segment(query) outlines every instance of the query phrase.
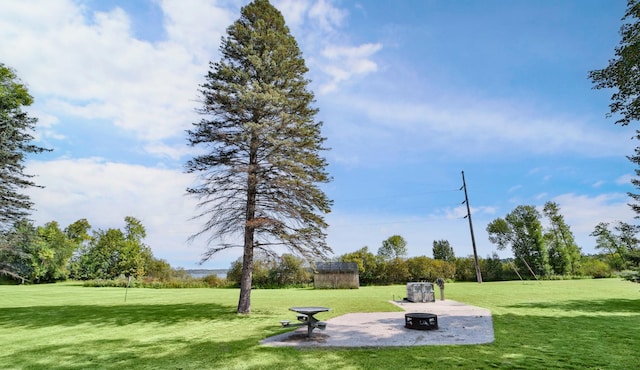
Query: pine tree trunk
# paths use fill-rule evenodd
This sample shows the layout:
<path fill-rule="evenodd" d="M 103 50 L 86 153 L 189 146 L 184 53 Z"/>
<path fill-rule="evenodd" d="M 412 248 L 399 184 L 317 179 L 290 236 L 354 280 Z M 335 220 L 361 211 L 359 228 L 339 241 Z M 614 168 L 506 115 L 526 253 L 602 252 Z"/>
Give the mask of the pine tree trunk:
<path fill-rule="evenodd" d="M 252 285 L 252 278 L 254 247 L 254 235 L 255 227 L 254 222 L 256 210 L 257 180 L 256 170 L 257 166 L 257 157 L 258 145 L 256 135 L 252 140 L 247 180 L 247 196 L 244 239 L 244 246 L 243 263 L 239 301 L 237 311 L 237 313 L 247 314 L 251 312 L 250 298 Z"/>
<path fill-rule="evenodd" d="M 239 301 L 237 309 L 237 313 L 248 314 L 251 312 L 251 305 L 250 298 L 252 286 L 253 253 L 253 231 L 248 231 L 249 227 L 245 227 L 245 241 L 241 282 Z M 248 241 L 251 243 L 247 245 Z"/>

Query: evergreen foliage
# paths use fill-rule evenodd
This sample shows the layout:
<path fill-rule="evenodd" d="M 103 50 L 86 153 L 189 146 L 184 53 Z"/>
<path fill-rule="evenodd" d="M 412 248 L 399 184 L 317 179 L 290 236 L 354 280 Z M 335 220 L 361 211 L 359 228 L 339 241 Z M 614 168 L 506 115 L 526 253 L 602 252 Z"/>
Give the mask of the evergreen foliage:
<path fill-rule="evenodd" d="M 18 78 L 13 70 L 0 63 L 0 230 L 2 234 L 0 238 L 0 273 L 21 280 L 26 279 L 22 261 L 26 257 L 18 245 L 12 239 L 12 235 L 9 229 L 15 225 L 19 227 L 24 224 L 23 220 L 30 214 L 33 204 L 28 196 L 22 192 L 27 188 L 38 186 L 30 179 L 34 176 L 24 173 L 26 155 L 39 153 L 49 150 L 32 144 L 33 138 L 32 133 L 37 122 L 36 118 L 28 116 L 22 108 L 32 104 L 33 100 L 26 87 Z"/>
<path fill-rule="evenodd" d="M 589 77 L 593 81 L 595 89 L 614 89 L 611 99 L 609 117 L 616 114 L 616 122 L 624 126 L 640 118 L 640 4 L 639 0 L 628 0 L 625 14 L 622 19 L 623 23 L 619 31 L 621 38 L 620 43 L 614 50 L 614 58 L 609 60 L 608 66 L 602 69 L 589 71 Z M 626 157 L 637 166 L 635 172 L 637 177 L 630 181 L 638 189 L 640 189 L 640 147 L 636 147 L 634 155 Z M 635 201 L 629 204 L 639 218 L 640 216 L 640 194 L 629 192 L 628 195 Z M 636 130 L 636 139 L 640 140 L 640 130 Z"/>
<path fill-rule="evenodd" d="M 199 112 L 205 117 L 188 131 L 188 144 L 203 148 L 206 153 L 196 156 L 186 164 L 186 172 L 201 174 L 200 183 L 186 191 L 198 199 L 201 211 L 195 216 L 206 220 L 202 230 L 193 237 L 208 233 L 211 246 L 203 256 L 203 262 L 224 249 L 243 247 L 243 272 L 238 312 L 249 313 L 254 249 L 270 251 L 280 246 L 308 258 L 326 256 L 331 250 L 326 243 L 324 230 L 327 226 L 322 215 L 329 212 L 331 203 L 317 184 L 329 182 L 325 159 L 320 156 L 325 139 L 321 135 L 321 123 L 314 120 L 317 109 L 313 108 L 314 94 L 306 88 L 309 82 L 304 76 L 307 71 L 303 57 L 280 12 L 266 0 L 256 0 L 242 8 L 240 18 L 228 28 L 221 45 L 221 60 L 212 64 L 201 89 L 203 105 Z"/>
<path fill-rule="evenodd" d="M 609 65 L 602 69 L 589 71 L 589 78 L 593 81 L 595 89 L 615 89 L 611 99 L 609 116 L 620 115 L 616 122 L 624 126 L 640 118 L 640 65 L 640 22 L 640 2 L 636 0 L 628 0 L 626 13 L 622 19 L 623 23 L 619 32 L 621 36 L 620 44 L 614 50 L 615 57 L 609 60 Z"/>
<path fill-rule="evenodd" d="M 31 144 L 34 139 L 32 133 L 38 120 L 28 115 L 22 108 L 33 104 L 33 99 L 25 85 L 20 81 L 13 70 L 0 63 L 0 228 L 10 227 L 16 222 L 28 216 L 33 204 L 28 196 L 22 192 L 25 188 L 38 186 L 30 179 L 34 176 L 24 173 L 24 163 L 27 155 L 39 153 L 50 150 Z"/>

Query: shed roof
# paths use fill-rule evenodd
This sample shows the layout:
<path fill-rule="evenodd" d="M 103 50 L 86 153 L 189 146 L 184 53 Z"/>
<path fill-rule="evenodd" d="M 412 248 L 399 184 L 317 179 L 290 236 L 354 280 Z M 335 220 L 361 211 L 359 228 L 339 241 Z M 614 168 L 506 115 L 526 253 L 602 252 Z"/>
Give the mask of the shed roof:
<path fill-rule="evenodd" d="M 316 262 L 316 270 L 321 273 L 329 273 L 333 272 L 340 273 L 358 273 L 358 266 L 356 262 Z"/>

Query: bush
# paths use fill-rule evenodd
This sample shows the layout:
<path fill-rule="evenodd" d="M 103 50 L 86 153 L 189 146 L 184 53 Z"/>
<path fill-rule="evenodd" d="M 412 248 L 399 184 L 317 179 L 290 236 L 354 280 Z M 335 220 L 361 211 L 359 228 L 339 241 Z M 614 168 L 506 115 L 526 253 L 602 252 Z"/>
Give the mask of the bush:
<path fill-rule="evenodd" d="M 223 287 L 227 284 L 226 279 L 223 279 L 214 274 L 212 274 L 206 276 L 202 278 L 203 282 L 212 288 L 216 288 Z"/>
<path fill-rule="evenodd" d="M 126 277 L 122 276 L 112 280 L 106 279 L 97 279 L 85 281 L 82 286 L 89 287 L 121 287 L 140 288 L 163 289 L 194 288 L 215 288 L 227 286 L 226 280 L 220 278 L 215 275 L 210 275 L 200 279 L 196 279 L 189 277 L 177 279 L 163 280 L 148 277 L 143 279 L 138 279 L 132 278 L 130 282 Z"/>
<path fill-rule="evenodd" d="M 626 280 L 638 283 L 640 283 L 640 271 L 625 270 L 617 273 L 616 275 Z"/>
<path fill-rule="evenodd" d="M 581 275 L 586 276 L 590 276 L 594 278 L 608 278 L 612 276 L 612 270 L 609 264 L 605 262 L 598 259 L 590 258 L 592 259 L 584 259 L 581 265 L 580 271 Z"/>

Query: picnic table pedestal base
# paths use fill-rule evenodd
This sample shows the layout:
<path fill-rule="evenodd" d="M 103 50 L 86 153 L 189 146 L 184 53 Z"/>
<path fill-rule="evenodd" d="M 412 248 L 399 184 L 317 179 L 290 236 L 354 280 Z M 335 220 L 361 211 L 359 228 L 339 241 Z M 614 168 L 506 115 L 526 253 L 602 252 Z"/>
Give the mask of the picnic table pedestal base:
<path fill-rule="evenodd" d="M 281 325 L 284 327 L 301 326 L 307 326 L 307 338 L 310 338 L 313 330 L 317 328 L 324 330 L 326 327 L 326 323 L 320 321 L 313 316 L 321 312 L 326 312 L 331 309 L 324 307 L 293 307 L 289 309 L 297 313 L 298 313 L 297 319 L 301 322 L 297 324 L 291 324 L 290 321 L 281 321 Z"/>

